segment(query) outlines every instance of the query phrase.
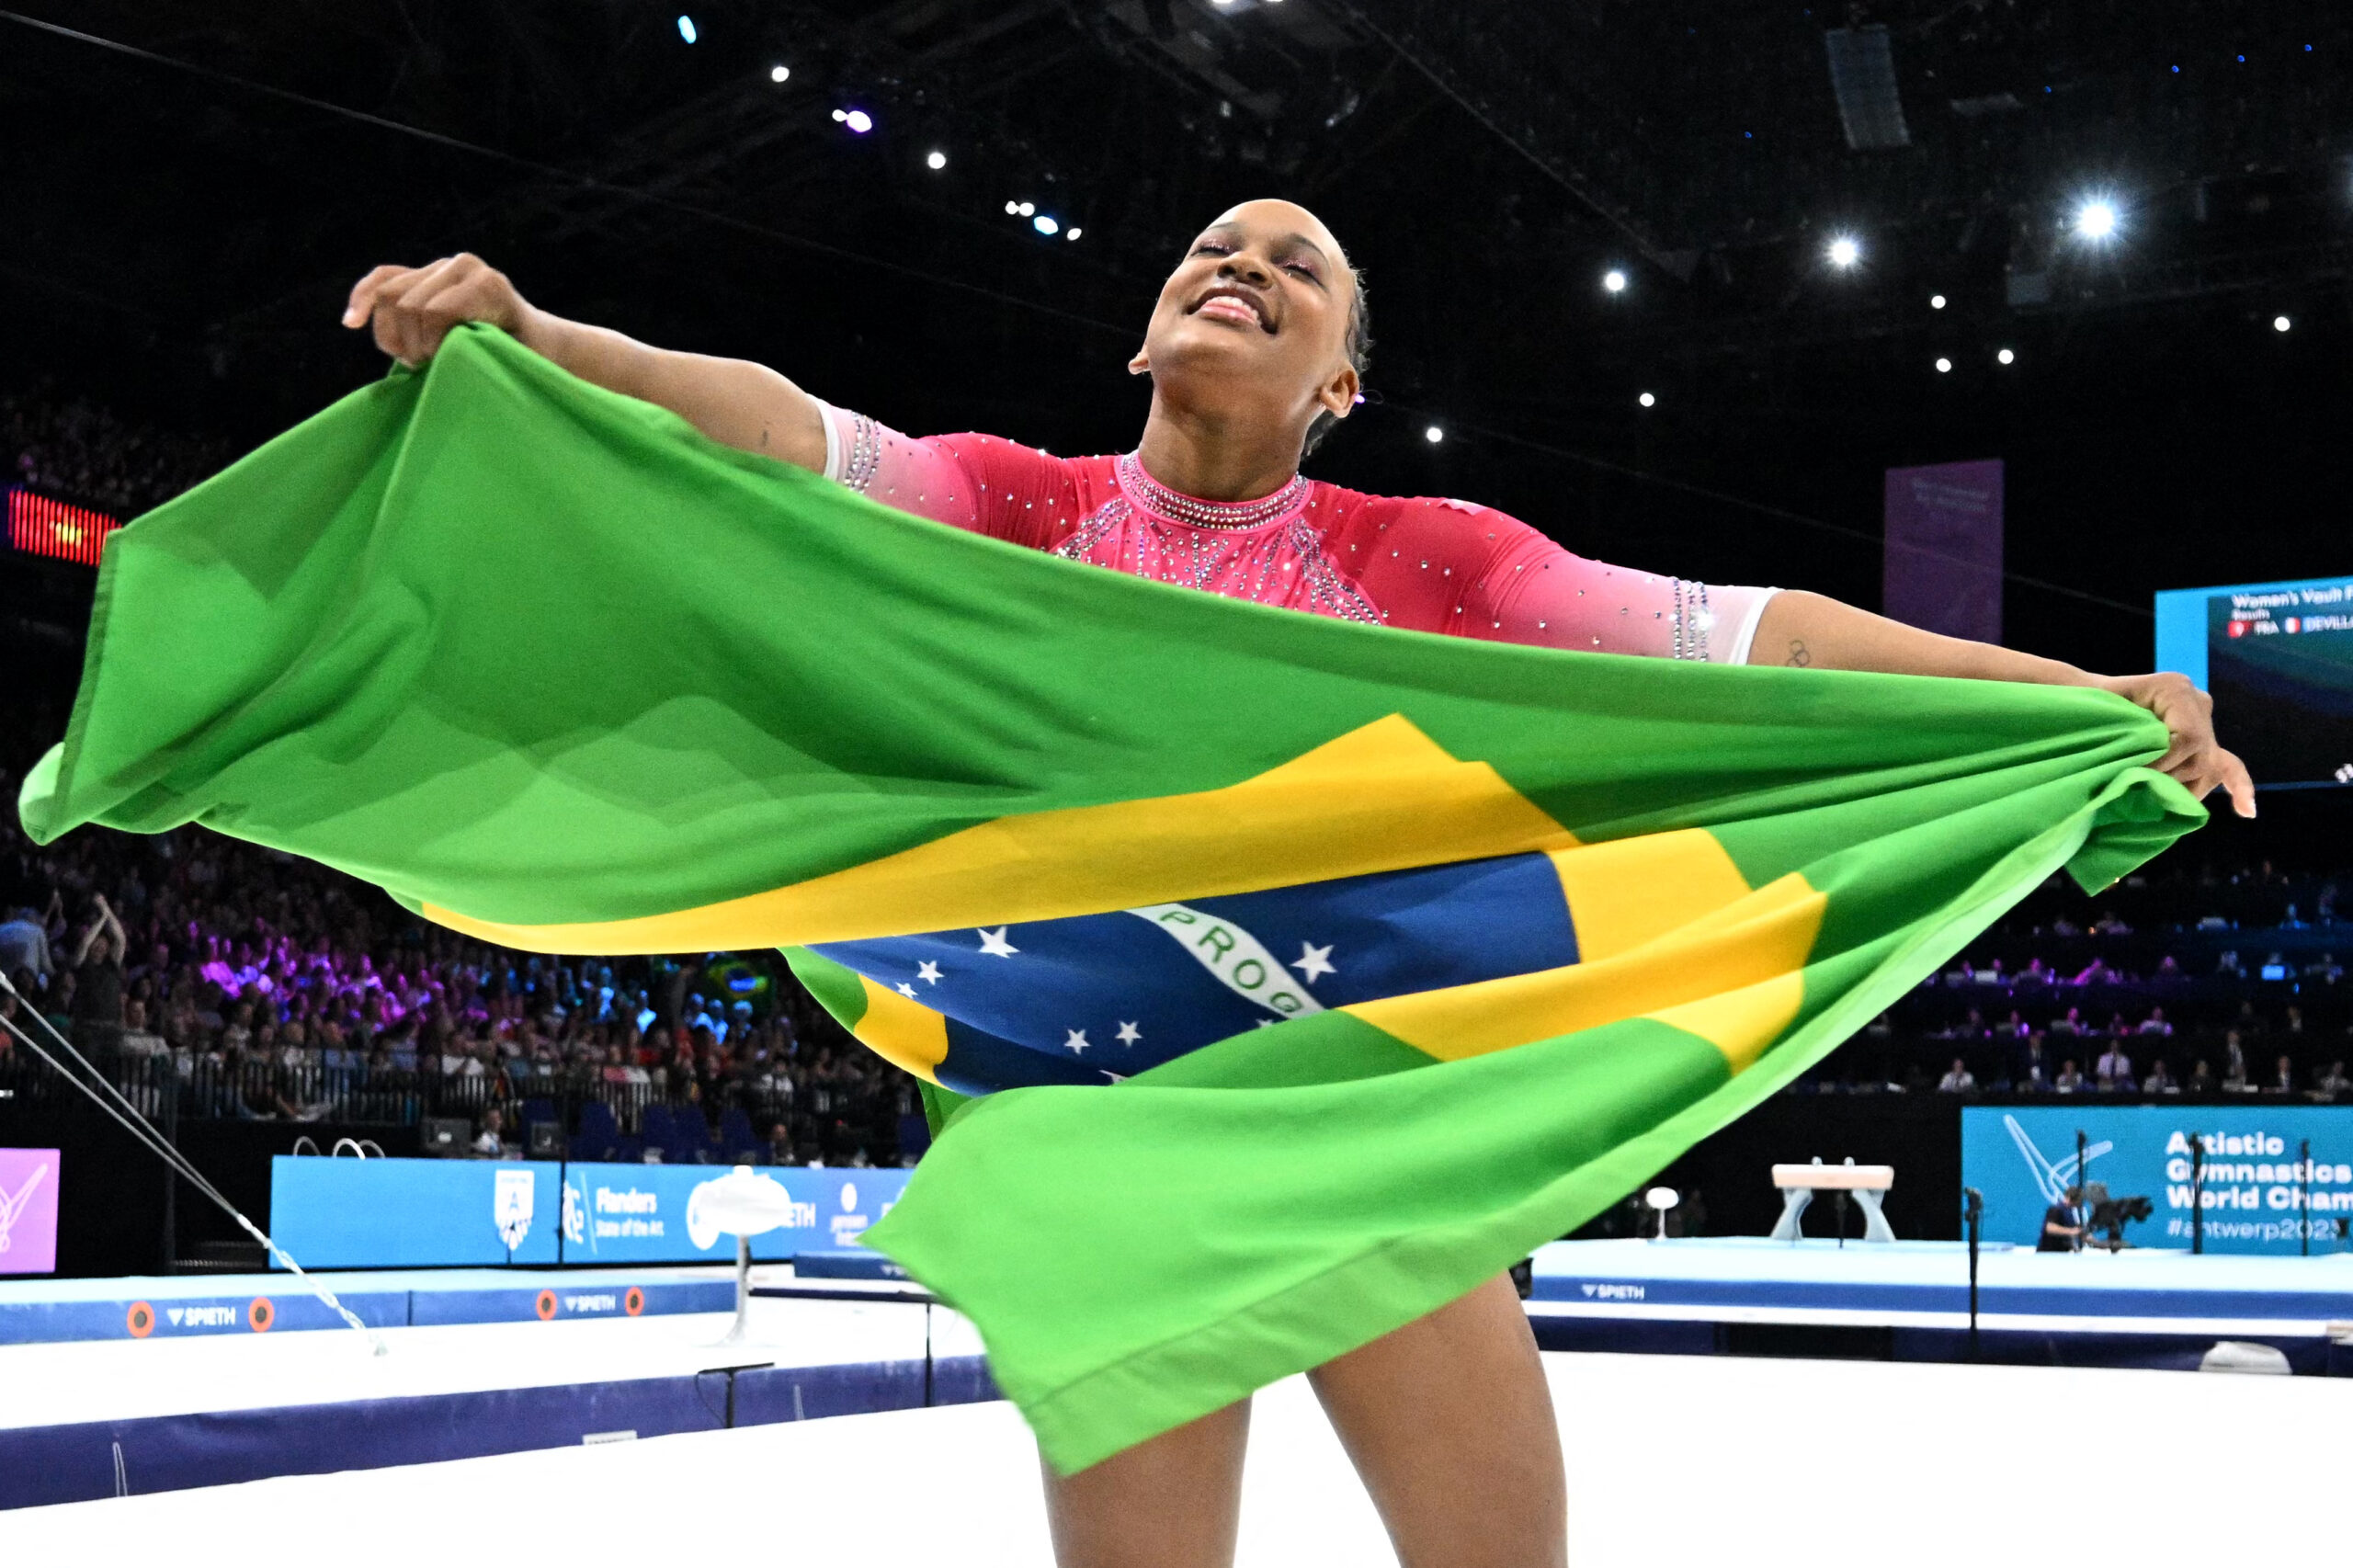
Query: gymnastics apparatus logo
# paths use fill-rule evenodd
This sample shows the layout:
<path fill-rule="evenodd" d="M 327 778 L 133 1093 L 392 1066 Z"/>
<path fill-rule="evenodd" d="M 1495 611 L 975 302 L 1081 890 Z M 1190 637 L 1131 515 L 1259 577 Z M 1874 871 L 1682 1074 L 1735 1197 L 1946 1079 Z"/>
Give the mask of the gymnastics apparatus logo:
<path fill-rule="evenodd" d="M 2045 1204 L 2057 1204 L 2065 1200 L 2067 1188 L 2079 1183 L 2083 1176 L 2076 1155 L 2072 1153 L 2054 1163 L 2043 1154 L 2014 1115 L 2006 1114 L 2003 1119 L 2006 1130 L 2026 1163 Z M 2081 1156 L 2084 1168 L 2096 1159 L 2113 1151 L 2113 1140 L 2102 1140 L 2086 1144 Z"/>
<path fill-rule="evenodd" d="M 10 1251 L 14 1228 L 17 1218 L 26 1212 L 36 1189 L 49 1172 L 48 1164 L 42 1163 L 35 1165 L 21 1186 L 13 1193 L 0 1187 L 0 1255 Z"/>
<path fill-rule="evenodd" d="M 0 1149 L 0 1275 L 50 1273 L 55 1269 L 58 1219 L 58 1170 L 61 1157 L 57 1149 Z"/>
<path fill-rule="evenodd" d="M 518 1248 L 530 1231 L 534 1213 L 535 1178 L 531 1169 L 502 1169 L 495 1172 L 494 1193 L 494 1221 L 506 1248 L 510 1252 Z"/>

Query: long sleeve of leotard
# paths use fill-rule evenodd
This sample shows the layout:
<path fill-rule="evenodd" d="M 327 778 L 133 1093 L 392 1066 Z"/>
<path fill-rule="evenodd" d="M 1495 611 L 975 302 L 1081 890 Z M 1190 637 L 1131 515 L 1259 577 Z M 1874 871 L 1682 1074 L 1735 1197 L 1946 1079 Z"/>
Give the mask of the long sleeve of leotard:
<path fill-rule="evenodd" d="M 1388 624 L 1478 639 L 1585 651 L 1722 663 L 1747 662 L 1762 611 L 1777 591 L 1768 587 L 1718 585 L 1643 572 L 1575 555 L 1526 524 L 1492 507 L 1460 500 L 1348 495 L 1336 500 L 1336 558 L 1358 567 L 1356 576 Z"/>
<path fill-rule="evenodd" d="M 1769 587 L 1713 585 L 1608 564 L 1576 555 L 1524 525 L 1518 525 L 1517 537 L 1486 563 L 1466 597 L 1463 632 L 1472 638 L 1723 664 L 1748 664 L 1763 610 L 1779 590 Z"/>

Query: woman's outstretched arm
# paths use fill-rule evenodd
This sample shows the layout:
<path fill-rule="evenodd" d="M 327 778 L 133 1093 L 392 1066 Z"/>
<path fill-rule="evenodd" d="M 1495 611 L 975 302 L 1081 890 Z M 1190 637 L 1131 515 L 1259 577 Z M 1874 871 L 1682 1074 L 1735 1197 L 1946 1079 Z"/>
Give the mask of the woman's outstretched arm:
<path fill-rule="evenodd" d="M 1818 594 L 1784 590 L 1763 609 L 1749 656 L 1750 663 L 2097 687 L 2124 696 L 2165 722 L 2173 744 L 2156 767 L 2202 797 L 2219 787 L 2226 792 L 2239 816 L 2256 815 L 2254 785 L 2243 762 L 2215 741 L 2211 698 L 2183 676 L 2168 672 L 2120 676 L 2097 676 L 2070 665 L 1988 644 L 1920 631 Z"/>
<path fill-rule="evenodd" d="M 669 409 L 717 441 L 821 472 L 826 464 L 826 435 L 821 404 L 777 371 L 753 362 L 659 349 L 608 329 L 566 320 L 529 304 L 506 277 L 471 254 L 460 254 L 421 267 L 379 266 L 355 285 L 342 320 L 347 328 L 371 326 L 382 350 L 414 368 L 429 360 L 451 328 L 470 321 L 497 326 L 536 352 L 586 381 Z"/>

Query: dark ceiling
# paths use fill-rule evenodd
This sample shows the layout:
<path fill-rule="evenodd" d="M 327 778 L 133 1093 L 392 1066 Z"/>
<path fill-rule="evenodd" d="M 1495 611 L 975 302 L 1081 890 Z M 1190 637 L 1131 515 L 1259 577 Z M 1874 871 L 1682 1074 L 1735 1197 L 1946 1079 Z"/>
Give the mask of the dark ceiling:
<path fill-rule="evenodd" d="M 1508 506 L 1585 552 L 1724 581 L 1790 582 L 1876 603 L 1880 475 L 1887 464 L 2001 455 L 2010 461 L 2010 641 L 2109 666 L 2146 664 L 2152 588 L 2353 569 L 2346 511 L 2353 199 L 2353 12 L 2320 3 L 1701 5 L 1693 0 L 1112 0 L 455 3 L 451 0 L 49 2 L 0 26 L 1 383 L 44 378 L 149 420 L 259 438 L 374 374 L 373 353 L 334 324 L 345 290 L 369 265 L 478 251 L 542 304 L 670 345 L 767 359 L 819 392 L 912 429 L 984 426 L 1066 451 L 1131 443 L 1144 393 L 1120 372 L 1158 280 L 1192 229 L 1234 199 L 1280 193 L 1322 211 L 1371 280 L 1375 402 L 1316 460 L 1320 472 L 1370 488 L 1471 494 Z M 2069 231 L 2076 204 L 2097 194 L 2120 208 L 2118 236 L 2093 247 Z M 1046 238 L 1005 205 L 1025 199 L 1080 235 Z M 1861 265 L 1842 273 L 1823 259 L 1836 233 L 1860 243 Z M 856 107 L 876 122 L 859 137 L 832 117 Z"/>

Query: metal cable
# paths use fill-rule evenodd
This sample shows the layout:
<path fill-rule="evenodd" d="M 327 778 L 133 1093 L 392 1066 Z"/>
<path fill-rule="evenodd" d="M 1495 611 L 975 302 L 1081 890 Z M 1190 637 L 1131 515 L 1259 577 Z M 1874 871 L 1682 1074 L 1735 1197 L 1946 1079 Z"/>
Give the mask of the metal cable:
<path fill-rule="evenodd" d="M 127 1097 L 18 992 L 6 974 L 0 972 L 0 990 L 27 1003 L 27 1010 L 83 1073 L 71 1071 L 14 1020 L 0 1016 L 1 1025 L 62 1076 L 73 1084 L 171 1169 L 224 1211 L 315 1297 L 371 1343 L 375 1356 L 388 1355 L 388 1344 L 337 1299 L 334 1292 L 304 1271 L 297 1261 L 215 1187 L 144 1116 Z"/>

